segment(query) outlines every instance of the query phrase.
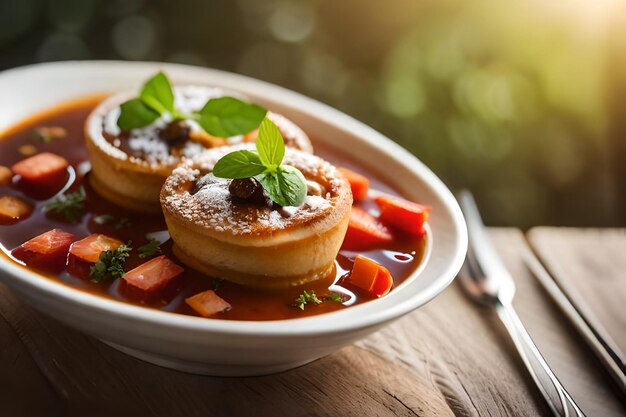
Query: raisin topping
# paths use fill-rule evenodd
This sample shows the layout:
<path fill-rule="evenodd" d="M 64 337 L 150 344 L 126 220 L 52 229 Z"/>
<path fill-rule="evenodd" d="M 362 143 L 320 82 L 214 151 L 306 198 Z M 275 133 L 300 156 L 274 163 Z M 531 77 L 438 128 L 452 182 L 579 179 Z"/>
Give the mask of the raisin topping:
<path fill-rule="evenodd" d="M 248 178 L 244 179 L 232 179 L 229 186 L 229 190 L 232 195 L 237 198 L 244 201 L 256 204 L 265 204 L 266 201 L 261 184 L 255 178 Z"/>
<path fill-rule="evenodd" d="M 183 121 L 179 120 L 170 123 L 163 129 L 159 132 L 160 137 L 169 143 L 174 144 L 183 142 L 188 140 L 190 135 L 191 129 L 189 125 Z"/>

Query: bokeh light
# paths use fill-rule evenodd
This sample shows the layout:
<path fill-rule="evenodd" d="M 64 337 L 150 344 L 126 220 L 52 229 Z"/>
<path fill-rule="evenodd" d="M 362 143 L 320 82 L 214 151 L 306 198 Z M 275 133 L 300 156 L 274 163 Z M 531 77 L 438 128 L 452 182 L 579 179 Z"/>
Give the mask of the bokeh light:
<path fill-rule="evenodd" d="M 339 2 L 312 0 L 238 0 L 234 2 L 118 0 L 12 0 L 0 2 L 0 68 L 7 68 L 36 62 L 73 59 L 157 60 L 213 67 L 245 74 L 291 88 L 330 104 L 373 126 L 417 155 L 453 188 L 471 187 L 489 223 L 527 227 L 537 224 L 586 225 L 626 225 L 626 117 L 622 103 L 626 90 L 626 5 L 618 0 L 525 1 L 449 0 L 438 2 L 406 0 L 346 0 Z"/>

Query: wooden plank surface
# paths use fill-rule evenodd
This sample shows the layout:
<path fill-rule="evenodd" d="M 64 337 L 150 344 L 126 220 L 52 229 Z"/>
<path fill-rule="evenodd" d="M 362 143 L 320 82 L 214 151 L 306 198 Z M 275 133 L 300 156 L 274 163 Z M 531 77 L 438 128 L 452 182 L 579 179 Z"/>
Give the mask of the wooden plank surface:
<path fill-rule="evenodd" d="M 595 229 L 578 229 L 547 227 L 538 227 L 531 230 L 528 234 L 529 241 L 556 281 L 592 324 L 610 337 L 618 349 L 624 354 L 626 353 L 626 291 L 626 229 L 599 230 Z"/>
<path fill-rule="evenodd" d="M 0 287 L 0 342 L 3 346 L 0 377 L 0 391 L 0 406 L 12 416 L 52 415 L 215 416 L 521 416 L 549 415 L 532 385 L 505 332 L 492 311 L 474 304 L 466 298 L 457 283 L 429 304 L 364 340 L 309 365 L 273 376 L 249 378 L 214 378 L 184 374 L 148 364 L 127 356 L 90 337 L 68 328 L 37 312 L 17 299 L 5 287 Z M 626 410 L 609 387 L 606 378 L 578 337 L 524 267 L 518 250 L 526 244 L 523 234 L 515 229 L 494 229 L 491 234 L 507 265 L 515 277 L 519 288 L 516 305 L 523 321 L 559 377 L 589 416 L 624 416 Z"/>

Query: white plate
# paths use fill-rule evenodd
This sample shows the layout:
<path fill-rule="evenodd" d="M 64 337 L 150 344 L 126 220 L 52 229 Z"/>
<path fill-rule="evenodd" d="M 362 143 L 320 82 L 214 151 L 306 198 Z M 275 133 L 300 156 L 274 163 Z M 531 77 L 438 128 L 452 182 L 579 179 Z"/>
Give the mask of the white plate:
<path fill-rule="evenodd" d="M 289 369 L 315 360 L 359 339 L 428 302 L 450 284 L 460 268 L 466 252 L 467 234 L 461 211 L 449 190 L 429 169 L 407 151 L 379 133 L 346 115 L 323 104 L 283 88 L 235 74 L 209 69 L 173 64 L 103 61 L 86 61 L 41 64 L 0 72 L 0 131 L 34 113 L 69 99 L 88 94 L 134 89 L 158 70 L 165 70 L 175 83 L 206 84 L 241 92 L 257 102 L 290 118 L 320 141 L 331 142 L 332 146 L 349 153 L 364 166 L 382 174 L 387 182 L 408 198 L 431 205 L 429 256 L 416 272 L 386 297 L 341 311 L 300 319 L 261 322 L 213 320 L 168 313 L 102 298 L 41 277 L 0 257 L 0 279 L 17 294 L 38 309 L 73 327 L 92 335 L 129 354 L 160 365 L 189 372 L 214 375 L 260 375 Z"/>

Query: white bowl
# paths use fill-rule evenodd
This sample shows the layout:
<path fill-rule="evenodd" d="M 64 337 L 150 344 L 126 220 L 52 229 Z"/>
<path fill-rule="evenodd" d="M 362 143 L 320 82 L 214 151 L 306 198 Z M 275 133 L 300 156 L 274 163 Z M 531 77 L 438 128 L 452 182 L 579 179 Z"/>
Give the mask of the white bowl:
<path fill-rule="evenodd" d="M 0 279 L 17 294 L 38 309 L 69 325 L 94 336 L 129 354 L 156 364 L 184 371 L 212 375 L 257 375 L 278 372 L 308 363 L 359 339 L 428 302 L 451 283 L 461 266 L 467 248 L 467 234 L 461 211 L 449 190 L 429 169 L 407 151 L 379 133 L 346 115 L 323 104 L 283 88 L 238 75 L 210 69 L 170 64 L 102 61 L 41 64 L 0 72 L 0 131 L 34 113 L 69 99 L 88 94 L 133 89 L 158 70 L 164 69 L 175 83 L 208 84 L 240 92 L 271 109 L 287 116 L 320 141 L 332 142 L 332 146 L 349 153 L 363 165 L 377 173 L 408 198 L 431 205 L 429 256 L 415 273 L 386 297 L 340 311 L 307 318 L 264 322 L 212 320 L 169 313 L 127 304 L 96 296 L 41 277 L 0 257 Z"/>

